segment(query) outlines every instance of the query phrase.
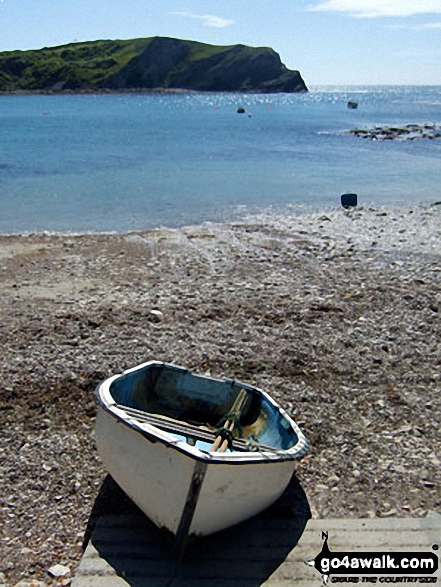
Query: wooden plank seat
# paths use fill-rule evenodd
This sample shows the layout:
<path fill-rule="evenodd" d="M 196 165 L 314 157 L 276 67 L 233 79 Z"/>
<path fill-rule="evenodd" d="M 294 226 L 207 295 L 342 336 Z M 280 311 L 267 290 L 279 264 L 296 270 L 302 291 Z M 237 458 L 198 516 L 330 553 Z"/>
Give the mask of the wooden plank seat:
<path fill-rule="evenodd" d="M 166 416 L 158 414 L 154 414 L 119 404 L 115 404 L 115 407 L 126 412 L 126 414 L 141 422 L 145 422 L 166 431 L 173 432 L 184 436 L 188 439 L 200 440 L 213 444 L 218 435 L 218 431 L 213 430 Z M 275 448 L 250 439 L 233 438 L 232 443 L 232 449 L 246 452 L 251 451 L 276 452 Z"/>

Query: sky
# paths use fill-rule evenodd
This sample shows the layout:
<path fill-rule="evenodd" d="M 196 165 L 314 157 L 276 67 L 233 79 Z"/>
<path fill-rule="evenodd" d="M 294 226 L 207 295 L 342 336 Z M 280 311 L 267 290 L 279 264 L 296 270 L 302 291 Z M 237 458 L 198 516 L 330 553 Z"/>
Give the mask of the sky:
<path fill-rule="evenodd" d="M 156 36 L 174 37 L 219 45 L 238 44 L 273 47 L 288 68 L 299 70 L 308 87 L 320 85 L 339 85 L 416 84 L 441 85 L 441 0 L 149 0 L 0 0 L 0 51 L 35 49 L 80 41 L 103 39 L 125 39 Z"/>

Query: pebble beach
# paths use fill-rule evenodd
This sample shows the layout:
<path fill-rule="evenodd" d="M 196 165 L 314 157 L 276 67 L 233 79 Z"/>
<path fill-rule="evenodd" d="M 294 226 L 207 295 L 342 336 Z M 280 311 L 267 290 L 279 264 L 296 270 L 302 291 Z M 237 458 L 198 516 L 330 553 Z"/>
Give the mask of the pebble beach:
<path fill-rule="evenodd" d="M 0 356 L 1 478 L 1 506 L 2 529 L 0 583 L 9 587 L 69 585 L 81 557 L 83 544 L 100 507 L 115 513 L 134 507 L 126 500 L 103 495 L 104 470 L 94 444 L 95 387 L 104 378 L 151 359 L 172 362 L 215 377 L 229 377 L 248 382 L 268 392 L 291 414 L 311 442 L 310 453 L 297 464 L 297 476 L 306 494 L 313 517 L 423 517 L 430 511 L 441 513 L 441 343 L 441 201 L 415 206 L 335 208 L 321 212 L 253 215 L 239 222 L 110 234 L 37 234 L 0 236 L 0 331 L 2 351 Z M 55 565 L 65 570 L 56 577 Z"/>

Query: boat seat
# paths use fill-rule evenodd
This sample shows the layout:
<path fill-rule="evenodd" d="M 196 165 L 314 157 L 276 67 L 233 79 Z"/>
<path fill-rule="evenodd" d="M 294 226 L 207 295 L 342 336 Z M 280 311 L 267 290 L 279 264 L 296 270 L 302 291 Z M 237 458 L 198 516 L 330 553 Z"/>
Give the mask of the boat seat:
<path fill-rule="evenodd" d="M 126 412 L 126 414 L 141 422 L 145 422 L 166 431 L 179 434 L 191 439 L 204 441 L 212 444 L 215 440 L 218 434 L 215 430 L 211 430 L 207 428 L 158 414 L 154 414 L 122 405 L 116 403 L 115 407 Z M 247 452 L 254 452 L 258 451 L 267 452 L 273 452 L 278 449 L 271 446 L 262 444 L 251 438 L 246 439 L 238 438 L 233 438 L 231 448 L 238 451 Z"/>

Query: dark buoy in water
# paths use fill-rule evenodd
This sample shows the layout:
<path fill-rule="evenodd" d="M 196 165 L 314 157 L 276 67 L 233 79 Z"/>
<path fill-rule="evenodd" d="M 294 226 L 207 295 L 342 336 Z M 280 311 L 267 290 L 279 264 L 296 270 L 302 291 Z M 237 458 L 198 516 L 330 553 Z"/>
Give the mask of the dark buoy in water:
<path fill-rule="evenodd" d="M 341 195 L 341 203 L 344 208 L 356 207 L 357 205 L 357 194 L 353 193 L 348 193 Z"/>
<path fill-rule="evenodd" d="M 243 107 L 239 107 L 237 110 L 237 113 L 241 114 L 245 113 L 245 109 Z"/>

